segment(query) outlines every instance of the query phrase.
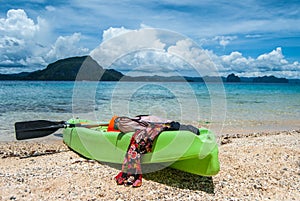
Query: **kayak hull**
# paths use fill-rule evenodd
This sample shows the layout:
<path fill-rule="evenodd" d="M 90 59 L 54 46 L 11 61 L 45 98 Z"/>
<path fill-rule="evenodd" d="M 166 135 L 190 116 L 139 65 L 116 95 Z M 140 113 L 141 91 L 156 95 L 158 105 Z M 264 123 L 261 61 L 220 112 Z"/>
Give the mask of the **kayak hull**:
<path fill-rule="evenodd" d="M 142 156 L 142 164 L 155 164 L 159 163 L 173 168 L 194 174 L 205 176 L 211 176 L 215 175 L 219 172 L 220 168 L 218 156 L 218 146 L 216 142 L 214 134 L 209 130 L 205 128 L 200 128 L 200 136 L 196 135 L 188 131 L 164 131 L 157 137 L 153 144 L 152 152 Z M 65 128 L 63 131 L 63 137 L 64 143 L 77 153 L 87 158 L 99 161 L 122 164 L 133 132 L 132 133 L 108 132 L 106 131 L 107 127 L 98 127 L 93 129 L 89 129 L 81 127 L 77 127 L 73 128 Z M 67 122 L 72 123 L 94 123 L 87 120 L 77 119 L 72 119 Z"/>

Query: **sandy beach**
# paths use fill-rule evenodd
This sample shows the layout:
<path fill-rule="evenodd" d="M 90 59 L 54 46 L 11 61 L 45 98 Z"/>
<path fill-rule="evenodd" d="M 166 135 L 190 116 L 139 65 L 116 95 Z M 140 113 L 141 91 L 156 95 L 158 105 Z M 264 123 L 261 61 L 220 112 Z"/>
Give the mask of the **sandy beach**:
<path fill-rule="evenodd" d="M 203 177 L 186 173 L 169 168 L 163 169 L 159 171 L 145 174 L 143 178 L 143 185 L 138 189 L 122 186 L 117 186 L 113 178 L 118 172 L 118 166 L 111 164 L 106 164 L 85 159 L 68 149 L 61 140 L 50 140 L 46 138 L 38 140 L 0 143 L 0 186 L 0 200 L 300 200 L 300 130 L 290 130 L 292 131 L 252 133 L 248 135 L 237 134 L 231 135 L 225 135 L 220 138 L 219 155 L 222 170 L 214 177 Z"/>

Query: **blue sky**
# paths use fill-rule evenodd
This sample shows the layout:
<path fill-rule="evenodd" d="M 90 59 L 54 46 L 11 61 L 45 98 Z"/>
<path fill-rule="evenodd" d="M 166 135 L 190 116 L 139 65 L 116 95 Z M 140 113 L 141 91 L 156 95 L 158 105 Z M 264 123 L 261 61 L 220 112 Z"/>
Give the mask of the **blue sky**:
<path fill-rule="evenodd" d="M 144 28 L 162 29 L 177 33 L 191 40 L 205 51 L 217 66 L 221 75 L 226 75 L 233 72 L 241 76 L 251 76 L 274 75 L 279 77 L 300 78 L 300 1 L 253 0 L 237 1 L 207 1 L 189 0 L 185 1 L 169 0 L 150 1 L 138 0 L 111 1 L 95 0 L 68 0 L 64 1 L 48 0 L 33 0 L 29 1 L 17 0 L 0 0 L 0 73 L 16 73 L 24 71 L 31 71 L 44 68 L 48 64 L 62 58 L 90 54 L 108 38 L 118 37 L 122 33 L 133 33 Z M 127 55 L 120 64 L 129 68 L 132 64 L 125 64 L 133 58 L 140 58 L 135 60 L 135 65 L 142 65 L 146 68 L 151 63 L 151 69 L 155 65 L 168 65 L 167 57 L 171 60 L 175 59 L 166 55 L 171 53 L 166 49 L 167 45 L 163 44 L 163 40 L 157 35 L 152 37 L 153 42 L 159 41 L 163 54 L 142 52 L 137 55 Z M 178 61 L 175 66 L 170 64 L 169 69 L 182 70 Z M 126 43 L 121 43 L 118 48 L 125 47 Z M 153 56 L 157 60 L 153 63 Z M 119 68 L 115 63 L 114 67 Z M 152 62 L 147 61 L 151 58 Z"/>

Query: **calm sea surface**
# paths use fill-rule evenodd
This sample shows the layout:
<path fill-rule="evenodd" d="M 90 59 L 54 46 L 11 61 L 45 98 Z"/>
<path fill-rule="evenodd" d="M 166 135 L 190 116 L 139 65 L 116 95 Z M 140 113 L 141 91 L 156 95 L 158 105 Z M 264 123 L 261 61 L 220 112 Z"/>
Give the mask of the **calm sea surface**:
<path fill-rule="evenodd" d="M 151 114 L 186 123 L 206 126 L 218 133 L 239 132 L 252 132 L 260 130 L 275 130 L 300 129 L 300 84 L 254 84 L 242 83 L 238 84 L 216 83 L 181 83 L 117 82 L 45 82 L 11 81 L 0 81 L 0 140 L 14 140 L 14 122 L 43 119 L 50 120 L 66 120 L 77 117 L 89 119 L 100 122 L 107 122 L 114 115 L 134 116 L 141 114 Z"/>

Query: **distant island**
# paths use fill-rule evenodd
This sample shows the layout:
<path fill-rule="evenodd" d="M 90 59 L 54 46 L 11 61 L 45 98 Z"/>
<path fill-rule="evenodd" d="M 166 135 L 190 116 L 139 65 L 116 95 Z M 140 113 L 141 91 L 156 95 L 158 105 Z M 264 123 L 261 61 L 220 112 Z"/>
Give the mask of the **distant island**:
<path fill-rule="evenodd" d="M 100 74 L 102 75 L 101 80 L 106 81 L 116 81 L 120 80 L 123 76 L 123 74 L 119 72 L 112 69 L 104 69 L 94 60 L 89 56 L 83 56 L 81 57 L 73 57 L 59 60 L 55 62 L 48 65 L 45 69 L 32 72 L 28 73 L 10 74 L 0 74 L 0 80 L 21 80 L 44 81 L 73 81 L 77 79 L 84 80 L 95 80 L 94 76 L 88 76 L 91 75 Z M 89 69 L 89 75 L 85 74 L 81 73 L 79 79 L 77 76 L 79 71 L 82 66 L 88 66 Z"/>
<path fill-rule="evenodd" d="M 0 80 L 16 80 L 39 81 L 73 81 L 77 80 L 98 81 L 107 81 L 139 81 L 172 82 L 180 82 L 184 81 L 193 82 L 210 82 L 219 81 L 220 78 L 207 76 L 202 78 L 203 77 L 187 77 L 173 76 L 169 77 L 157 76 L 141 76 L 135 77 L 127 76 L 113 69 L 105 69 L 101 66 L 93 59 L 89 56 L 83 56 L 79 57 L 73 57 L 59 60 L 55 62 L 48 65 L 45 69 L 32 72 L 24 72 L 16 74 L 0 74 Z M 254 78 L 239 77 L 232 73 L 226 77 L 221 77 L 223 82 L 240 82 L 263 83 L 284 83 L 295 82 L 300 83 L 300 79 L 289 80 L 285 78 L 278 78 L 274 76 L 252 77 Z M 79 72 L 82 67 L 88 67 L 89 73 Z"/>
<path fill-rule="evenodd" d="M 289 83 L 290 81 L 288 79 L 284 78 L 278 78 L 274 76 L 270 75 L 272 76 L 255 77 L 249 78 L 241 78 L 232 73 L 233 74 L 228 75 L 226 79 L 226 82 L 245 82 L 262 83 Z"/>

